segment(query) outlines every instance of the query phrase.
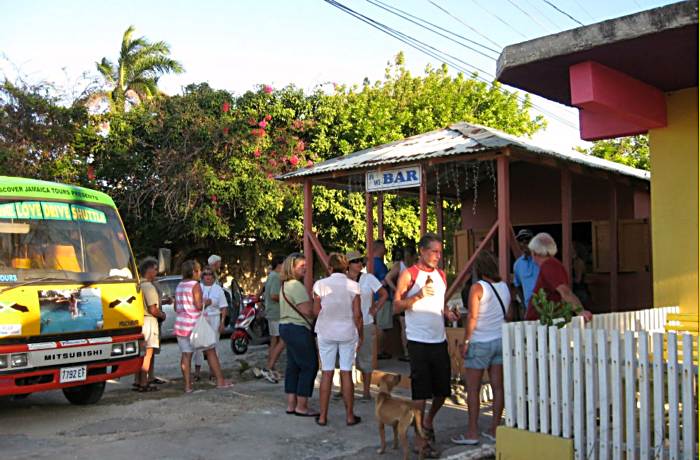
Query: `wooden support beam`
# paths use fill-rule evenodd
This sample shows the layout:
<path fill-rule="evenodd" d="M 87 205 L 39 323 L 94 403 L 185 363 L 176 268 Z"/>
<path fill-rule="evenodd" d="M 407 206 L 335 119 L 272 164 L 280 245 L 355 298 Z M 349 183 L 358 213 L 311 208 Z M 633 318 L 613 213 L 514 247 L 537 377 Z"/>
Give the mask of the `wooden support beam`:
<path fill-rule="evenodd" d="M 305 236 L 311 243 L 313 249 L 315 253 L 318 257 L 326 270 L 328 270 L 329 266 L 329 258 L 323 247 L 320 242 L 316 236 L 313 232 L 305 232 Z"/>
<path fill-rule="evenodd" d="M 427 231 L 427 208 L 428 204 L 427 189 L 427 178 L 424 169 L 422 172 L 421 183 L 419 189 L 419 195 L 420 217 L 420 236 L 422 237 Z"/>
<path fill-rule="evenodd" d="M 561 171 L 561 208 L 562 230 L 562 262 L 569 276 L 570 284 L 573 277 L 572 268 L 572 256 L 571 252 L 572 244 L 572 177 L 571 172 L 564 167 Z"/>
<path fill-rule="evenodd" d="M 443 217 L 444 219 L 443 210 L 443 201 L 441 196 L 435 196 L 435 209 L 437 225 L 437 235 L 444 248 L 444 242 L 443 240 L 444 236 L 443 225 L 444 227 Z M 442 270 L 444 267 L 444 257 L 442 257 L 439 262 L 439 266 Z"/>
<path fill-rule="evenodd" d="M 499 274 L 504 281 L 508 281 L 508 276 L 510 272 L 509 261 L 509 248 L 510 244 L 509 239 L 512 230 L 509 230 L 510 226 L 510 198 L 509 183 L 510 179 L 509 174 L 509 158 L 506 156 L 502 156 L 497 159 L 497 189 L 498 219 L 498 246 Z"/>
<path fill-rule="evenodd" d="M 610 279 L 610 307 L 613 312 L 618 310 L 618 222 L 619 218 L 618 211 L 618 194 L 617 183 L 611 179 L 610 184 L 609 224 L 609 257 Z"/>
<path fill-rule="evenodd" d="M 367 224 L 366 235 L 366 243 L 367 273 L 373 273 L 374 266 L 373 257 L 373 209 L 373 196 L 369 192 L 365 192 L 366 212 L 366 220 Z"/>
<path fill-rule="evenodd" d="M 313 224 L 312 220 L 313 216 L 313 204 L 312 183 L 311 179 L 306 179 L 303 186 L 304 206 L 304 218 L 303 222 L 304 228 L 304 236 L 313 232 Z M 313 250 L 311 242 L 309 238 L 305 237 L 303 244 L 303 250 L 306 260 L 306 274 L 304 280 L 305 286 L 310 295 L 313 287 Z"/>
<path fill-rule="evenodd" d="M 380 192 L 377 196 L 377 229 L 378 239 L 384 239 L 384 193 Z"/>
<path fill-rule="evenodd" d="M 495 235 L 499 228 L 498 221 L 496 221 L 484 238 L 468 261 L 463 267 L 447 290 L 445 297 L 446 302 L 450 299 L 455 292 L 468 278 L 471 274 L 471 268 L 478 255 L 486 246 Z"/>

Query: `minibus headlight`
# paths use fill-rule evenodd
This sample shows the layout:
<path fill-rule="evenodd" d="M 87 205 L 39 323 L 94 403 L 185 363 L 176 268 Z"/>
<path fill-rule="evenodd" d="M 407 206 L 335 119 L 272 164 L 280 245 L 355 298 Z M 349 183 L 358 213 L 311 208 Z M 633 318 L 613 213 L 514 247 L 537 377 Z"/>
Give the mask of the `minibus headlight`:
<path fill-rule="evenodd" d="M 119 356 L 124 354 L 124 345 L 122 344 L 113 344 L 112 347 L 111 356 Z"/>
<path fill-rule="evenodd" d="M 136 342 L 129 342 L 125 344 L 125 354 L 133 354 L 137 352 L 137 346 Z"/>
<path fill-rule="evenodd" d="M 0 355 L 0 369 L 4 369 L 8 367 L 9 363 L 9 355 Z"/>
<path fill-rule="evenodd" d="M 28 358 L 27 353 L 19 353 L 17 354 L 12 354 L 11 357 L 10 363 L 12 368 L 26 367 L 28 363 Z"/>

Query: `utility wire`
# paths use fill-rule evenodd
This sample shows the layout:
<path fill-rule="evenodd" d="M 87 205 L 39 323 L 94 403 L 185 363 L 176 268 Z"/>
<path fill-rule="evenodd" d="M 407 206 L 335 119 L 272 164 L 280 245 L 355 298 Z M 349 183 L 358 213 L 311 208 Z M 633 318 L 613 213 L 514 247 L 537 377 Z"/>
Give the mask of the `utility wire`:
<path fill-rule="evenodd" d="M 507 27 L 514 31 L 518 35 L 525 39 L 527 38 L 522 32 L 503 19 L 498 15 L 492 12 L 488 9 L 482 5 L 476 0 L 472 0 L 473 3 L 485 11 L 496 19 Z"/>
<path fill-rule="evenodd" d="M 491 60 L 496 61 L 496 57 L 492 56 L 452 38 L 420 23 L 406 16 L 414 17 L 429 24 L 432 24 L 403 11 L 397 8 L 395 9 L 400 12 L 392 11 L 394 8 L 385 4 L 378 0 L 365 0 L 369 3 L 393 14 L 400 17 L 405 20 L 417 25 L 438 35 L 462 46 Z M 487 47 L 483 47 L 490 50 L 497 54 L 500 53 Z M 471 42 L 471 40 L 461 37 Z M 440 28 L 441 27 L 433 25 L 434 26 Z M 484 46 L 477 43 L 480 46 Z"/>
<path fill-rule="evenodd" d="M 454 15 L 444 8 L 433 1 L 432 0 L 428 0 L 430 3 L 440 10 L 460 23 L 498 48 L 503 48 L 503 46 L 495 42 L 462 20 L 458 17 Z"/>
<path fill-rule="evenodd" d="M 419 51 L 441 62 L 443 62 L 464 73 L 474 73 L 469 71 L 462 66 L 454 62 L 454 59 L 487 75 L 493 75 L 487 72 L 437 49 L 386 25 L 356 11 L 334 0 L 323 0 L 323 1 L 353 17 L 393 37 Z M 544 114 L 548 114 L 553 119 L 572 129 L 578 130 L 577 126 L 560 116 L 529 101 L 528 102 L 532 108 L 538 110 Z M 504 94 L 515 96 L 517 100 L 523 103 L 526 99 L 517 93 L 509 93 L 502 89 L 497 89 Z M 493 84 L 476 73 L 473 77 L 488 84 Z"/>
<path fill-rule="evenodd" d="M 543 25 L 540 21 L 518 5 L 517 3 L 512 0 L 508 0 L 508 2 L 537 24 L 547 33 L 549 33 L 549 32 L 548 28 Z"/>
<path fill-rule="evenodd" d="M 584 26 L 584 24 L 568 13 L 558 7 L 554 4 L 552 3 L 548 0 L 541 0 L 556 10 L 581 26 Z"/>
<path fill-rule="evenodd" d="M 561 31 L 562 27 L 558 25 L 547 16 L 534 2 L 534 0 L 533 1 L 529 0 L 525 0 L 526 3 L 534 10 L 545 19 L 548 23 L 552 25 L 556 31 Z"/>
<path fill-rule="evenodd" d="M 595 19 L 591 13 L 577 0 L 573 0 L 573 1 L 592 21 L 595 21 Z"/>

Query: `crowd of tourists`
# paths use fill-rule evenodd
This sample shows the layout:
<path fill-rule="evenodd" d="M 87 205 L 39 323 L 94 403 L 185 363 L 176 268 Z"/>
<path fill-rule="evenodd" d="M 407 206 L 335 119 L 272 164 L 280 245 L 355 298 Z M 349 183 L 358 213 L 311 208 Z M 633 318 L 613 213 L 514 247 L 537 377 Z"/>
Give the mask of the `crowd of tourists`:
<path fill-rule="evenodd" d="M 447 307 L 447 278 L 439 267 L 442 256 L 442 241 L 434 234 L 425 234 L 418 243 L 418 252 L 410 245 L 394 251 L 391 269 L 385 263 L 386 248 L 382 239 L 373 242 L 373 271 L 368 273 L 366 256 L 357 251 L 329 254 L 328 276 L 316 281 L 309 292 L 304 284 L 307 268 L 305 256 L 300 253 L 274 257 L 264 286 L 263 297 L 271 338 L 267 363 L 261 375 L 275 384 L 283 377 L 274 369 L 282 352 L 286 350 L 286 367 L 283 378 L 287 414 L 312 418 L 320 426 L 327 426 L 334 371 L 340 370 L 340 395 L 345 407 L 345 423 L 351 427 L 362 420 L 354 411 L 355 394 L 352 370 L 354 366 L 362 375 L 362 399 L 369 399 L 374 352 L 379 359 L 390 357 L 384 347 L 383 333 L 397 324 L 401 328 L 402 350 L 399 359 L 409 362 L 413 405 L 421 414 L 423 437 L 416 435 L 415 444 L 427 458 L 436 455 L 434 421 L 445 401 L 451 394 L 452 372 L 445 323 L 464 321 L 464 338 L 460 350 L 464 360 L 464 376 L 467 391 L 468 417 L 466 432 L 451 439 L 455 444 L 474 445 L 480 443 L 480 436 L 493 440 L 502 415 L 504 403 L 501 333 L 503 323 L 519 318 L 538 319 L 532 295 L 542 290 L 548 300 L 569 302 L 581 308 L 581 301 L 570 286 L 566 269 L 556 257 L 557 247 L 551 235 L 521 230 L 516 236 L 523 253 L 514 263 L 512 284 L 500 278 L 496 257 L 489 251 L 481 251 L 475 259 L 471 286 L 465 298 L 466 316 Z M 196 261 L 186 261 L 182 266 L 182 280 L 175 291 L 175 332 L 182 355 L 181 364 L 185 392 L 192 392 L 192 380 L 199 377 L 202 351 L 206 356 L 213 379 L 219 389 L 232 386 L 223 376 L 215 345 L 202 349 L 194 348 L 191 336 L 202 314 L 217 336 L 223 329 L 227 301 L 217 279 L 221 258 L 213 255 L 203 269 Z M 164 320 L 155 280 L 157 261 L 146 258 L 140 266 L 146 310 L 143 330 L 146 349 L 142 370 L 135 385 L 140 392 L 152 389 L 154 352 L 158 349 L 158 321 Z M 485 371 L 493 391 L 492 424 L 479 433 L 479 396 Z M 317 410 L 310 405 L 319 368 L 321 373 Z M 191 361 L 195 354 L 195 373 L 191 376 Z M 584 317 L 590 321 L 590 312 L 583 310 Z"/>

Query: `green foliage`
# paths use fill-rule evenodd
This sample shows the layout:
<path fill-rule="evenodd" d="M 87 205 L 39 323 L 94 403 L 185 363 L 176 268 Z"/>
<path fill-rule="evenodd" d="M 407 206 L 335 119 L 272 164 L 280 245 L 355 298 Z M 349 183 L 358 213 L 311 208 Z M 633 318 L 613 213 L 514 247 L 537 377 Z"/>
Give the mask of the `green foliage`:
<path fill-rule="evenodd" d="M 95 131 L 89 123 L 87 111 L 81 106 L 64 107 L 58 104 L 58 98 L 52 95 L 52 87 L 44 83 L 33 85 L 15 85 L 6 81 L 0 85 L 0 175 L 13 175 L 78 184 L 84 183 L 87 167 L 86 159 L 94 147 L 96 140 Z"/>
<path fill-rule="evenodd" d="M 485 124 L 516 135 L 531 135 L 544 125 L 544 119 L 529 116 L 529 101 L 519 102 L 516 96 L 462 75 L 450 76 L 445 66 L 438 69 L 427 68 L 422 76 L 412 76 L 404 67 L 400 54 L 382 81 L 351 88 L 339 86 L 330 94 L 320 90 L 309 94 L 291 86 L 276 90 L 264 84 L 239 96 L 201 84 L 188 86 L 180 96 L 142 99 L 141 105 L 91 116 L 81 107 L 59 107 L 48 93 L 28 88 L 18 89 L 6 84 L 2 89 L 0 128 L 0 165 L 3 173 L 81 184 L 108 192 L 117 202 L 137 254 L 152 253 L 166 242 L 175 249 L 191 247 L 194 242 L 225 242 L 229 244 L 248 244 L 254 239 L 261 245 L 299 246 L 302 235 L 302 194 L 299 186 L 273 180 L 276 175 L 334 157 L 464 121 Z M 314 225 L 320 240 L 327 250 L 360 249 L 366 242 L 365 195 L 314 186 Z M 146 96 L 153 93 L 129 84 L 156 81 L 161 72 L 180 69 L 179 64 L 146 66 L 137 62 L 152 51 L 159 56 L 168 57 L 167 45 L 131 38 L 131 27 L 125 34 L 118 67 L 105 60 L 99 64 L 107 81 L 116 85 L 111 97 L 118 102 L 130 88 Z M 416 241 L 420 235 L 417 200 L 386 194 L 384 212 L 387 247 Z M 446 204 L 446 222 L 457 225 L 460 205 Z M 434 212 L 430 208 L 428 229 L 436 229 Z"/>
<path fill-rule="evenodd" d="M 584 310 L 580 307 L 567 302 L 555 302 L 548 299 L 545 291 L 541 288 L 537 293 L 533 294 L 533 304 L 539 316 L 540 324 L 548 326 L 556 325 L 559 329 L 570 323 L 573 317 L 581 313 Z"/>
<path fill-rule="evenodd" d="M 635 136 L 625 137 L 599 141 L 596 141 L 593 146 L 588 149 L 577 148 L 581 152 L 636 168 L 646 170 L 650 170 L 649 144 L 648 135 L 639 135 Z"/>

